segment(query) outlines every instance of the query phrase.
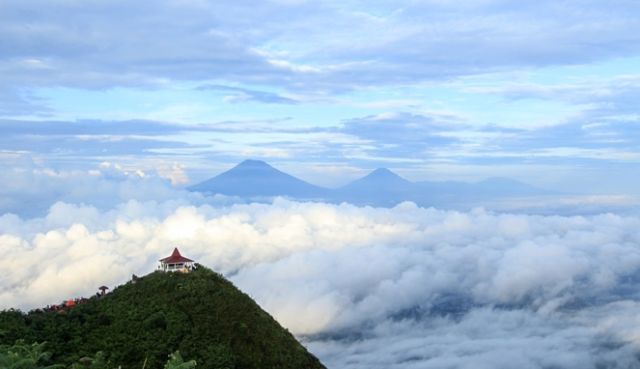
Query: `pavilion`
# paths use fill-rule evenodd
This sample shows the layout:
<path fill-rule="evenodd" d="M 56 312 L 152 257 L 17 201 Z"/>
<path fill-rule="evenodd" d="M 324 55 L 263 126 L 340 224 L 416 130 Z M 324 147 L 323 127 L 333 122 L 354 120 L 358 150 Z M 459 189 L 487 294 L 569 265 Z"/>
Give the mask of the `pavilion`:
<path fill-rule="evenodd" d="M 167 257 L 160 260 L 160 264 L 158 269 L 167 272 L 183 272 L 187 273 L 193 269 L 193 260 L 182 256 L 179 251 L 177 247 L 175 247 L 171 255 Z"/>
<path fill-rule="evenodd" d="M 97 289 L 101 292 L 98 293 L 98 296 L 103 296 L 105 295 L 107 290 L 109 289 L 108 287 L 103 285 L 104 286 L 102 286 Z"/>

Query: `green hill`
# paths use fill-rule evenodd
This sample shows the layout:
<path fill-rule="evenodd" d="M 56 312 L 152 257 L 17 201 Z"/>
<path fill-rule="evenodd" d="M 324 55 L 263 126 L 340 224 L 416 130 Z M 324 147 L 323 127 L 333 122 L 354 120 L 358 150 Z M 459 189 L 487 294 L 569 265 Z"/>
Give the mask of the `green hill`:
<path fill-rule="evenodd" d="M 190 274 L 154 272 L 137 281 L 120 286 L 102 298 L 94 297 L 82 304 L 62 312 L 34 310 L 27 314 L 16 311 L 0 312 L 0 344 L 12 344 L 20 338 L 28 342 L 46 342 L 46 350 L 52 353 L 51 362 L 68 366 L 85 357 L 93 357 L 101 351 L 111 367 L 122 366 L 123 369 L 162 368 L 170 353 L 178 350 L 185 359 L 197 361 L 197 368 L 278 369 L 306 369 L 325 368 L 322 364 L 249 297 L 220 275 L 201 266 Z"/>

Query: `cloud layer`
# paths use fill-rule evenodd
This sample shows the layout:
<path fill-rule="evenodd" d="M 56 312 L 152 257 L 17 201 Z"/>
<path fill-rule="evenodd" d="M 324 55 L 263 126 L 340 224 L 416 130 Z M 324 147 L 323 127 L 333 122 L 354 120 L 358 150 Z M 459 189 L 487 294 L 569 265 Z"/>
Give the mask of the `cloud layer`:
<path fill-rule="evenodd" d="M 179 201 L 128 201 L 107 209 L 60 202 L 53 205 L 44 217 L 22 218 L 10 214 L 0 215 L 0 253 L 11 256 L 0 261 L 4 273 L 0 279 L 2 307 L 31 308 L 61 301 L 65 298 L 92 294 L 97 286 L 122 284 L 133 273 L 142 274 L 153 270 L 158 260 L 178 244 L 184 254 L 227 275 L 302 340 L 332 368 L 509 368 L 515 365 L 524 368 L 631 368 L 637 366 L 640 326 L 637 316 L 640 274 L 640 217 L 609 214 L 571 217 L 500 214 L 480 210 L 459 212 L 420 208 L 408 202 L 388 209 L 277 200 L 272 203 L 215 205 L 192 203 L 187 199 Z"/>

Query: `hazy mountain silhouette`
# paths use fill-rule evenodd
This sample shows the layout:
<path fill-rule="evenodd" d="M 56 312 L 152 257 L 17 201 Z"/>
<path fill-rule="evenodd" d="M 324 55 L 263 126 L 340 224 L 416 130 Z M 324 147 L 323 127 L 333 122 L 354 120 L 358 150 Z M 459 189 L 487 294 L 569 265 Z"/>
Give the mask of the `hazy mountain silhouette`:
<path fill-rule="evenodd" d="M 492 177 L 476 183 L 474 187 L 479 192 L 487 195 L 491 194 L 505 196 L 503 195 L 514 196 L 543 195 L 552 193 L 551 192 L 537 188 L 528 184 L 507 178 L 497 177 Z"/>
<path fill-rule="evenodd" d="M 416 191 L 415 184 L 403 178 L 386 168 L 378 168 L 367 175 L 348 184 L 334 191 L 333 196 L 334 200 L 349 202 L 363 205 L 386 206 L 392 206 L 400 202 L 409 200 L 416 197 Z"/>
<path fill-rule="evenodd" d="M 411 185 L 412 183 L 386 168 L 378 168 L 367 175 L 350 183 L 344 187 L 344 189 L 353 188 L 365 188 L 369 187 L 371 188 L 382 185 L 387 186 L 406 187 Z"/>
<path fill-rule="evenodd" d="M 423 204 L 427 202 L 434 206 L 442 206 L 471 205 L 469 204 L 477 205 L 485 201 L 517 197 L 530 197 L 550 195 L 555 194 L 554 192 L 538 188 L 522 182 L 506 178 L 494 177 L 477 182 L 443 181 L 421 181 L 415 183 L 417 190 L 416 194 L 419 199 L 414 200 L 418 203 Z"/>
<path fill-rule="evenodd" d="M 274 168 L 265 162 L 257 160 L 245 160 L 233 168 L 212 178 L 188 188 L 189 190 L 211 194 L 219 194 L 243 197 L 264 197 L 283 196 L 297 198 L 316 198 L 326 196 L 326 189 L 313 185 Z"/>
<path fill-rule="evenodd" d="M 521 196 L 531 196 L 548 195 L 553 193 L 518 181 L 506 178 L 490 178 L 475 183 L 452 181 L 430 181 L 412 182 L 385 168 L 378 168 L 367 175 L 337 189 L 329 189 L 316 186 L 281 171 L 262 161 L 256 160 L 246 160 L 235 167 L 208 180 L 190 187 L 189 190 L 212 194 L 219 194 L 249 198 L 283 196 L 303 200 L 313 199 L 330 202 L 349 202 L 357 205 L 392 206 L 404 201 L 412 201 L 422 206 L 433 206 L 454 207 L 458 205 L 476 203 L 489 200 Z"/>

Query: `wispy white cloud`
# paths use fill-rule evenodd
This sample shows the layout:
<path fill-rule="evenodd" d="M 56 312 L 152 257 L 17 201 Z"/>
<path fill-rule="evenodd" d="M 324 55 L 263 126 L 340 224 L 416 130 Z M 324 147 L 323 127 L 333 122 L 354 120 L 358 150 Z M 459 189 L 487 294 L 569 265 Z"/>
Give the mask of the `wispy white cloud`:
<path fill-rule="evenodd" d="M 499 1 L 474 2 L 472 6 L 443 2 L 422 2 L 391 5 L 379 2 L 353 2 L 331 3 L 299 2 L 292 4 L 272 2 L 241 4 L 234 2 L 182 2 L 166 1 L 132 4 L 120 1 L 103 4 L 48 3 L 37 6 L 9 0 L 2 5 L 3 25 L 0 34 L 8 46 L 0 57 L 5 84 L 36 85 L 57 84 L 86 87 L 107 87 L 117 85 L 152 85 L 169 80 L 226 80 L 276 84 L 288 88 L 314 90 L 336 90 L 438 79 L 515 68 L 582 63 L 637 54 L 637 20 L 631 16 L 638 4 L 627 1 L 606 7 L 595 1 L 559 5 L 551 1 L 514 5 Z M 118 17 L 118 24 L 105 20 Z"/>
<path fill-rule="evenodd" d="M 295 104 L 299 102 L 296 99 L 280 95 L 272 92 L 255 90 L 244 88 L 220 85 L 213 85 L 212 84 L 199 86 L 197 89 L 201 91 L 217 91 L 229 94 L 224 96 L 223 101 L 231 103 L 252 101 L 269 104 Z"/>

